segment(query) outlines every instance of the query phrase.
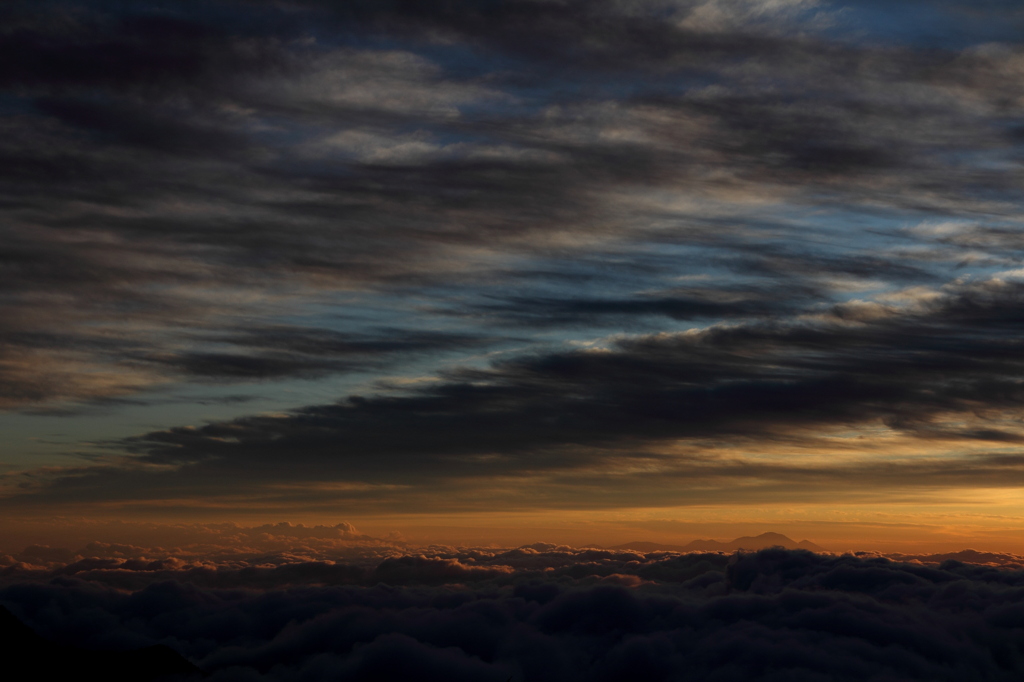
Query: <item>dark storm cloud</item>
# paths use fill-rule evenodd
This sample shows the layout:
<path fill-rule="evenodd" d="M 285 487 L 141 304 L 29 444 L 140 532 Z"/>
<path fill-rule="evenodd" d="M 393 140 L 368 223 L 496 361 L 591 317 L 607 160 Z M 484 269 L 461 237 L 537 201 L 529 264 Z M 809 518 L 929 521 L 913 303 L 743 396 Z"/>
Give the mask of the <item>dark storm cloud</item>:
<path fill-rule="evenodd" d="M 586 557 L 602 552 L 560 550 L 569 571 L 556 575 L 523 571 L 451 586 L 340 585 L 325 572 L 321 576 L 333 585 L 261 591 L 213 588 L 161 577 L 128 593 L 90 580 L 60 578 L 44 584 L 18 583 L 0 589 L 0 603 L 44 637 L 78 646 L 123 650 L 158 643 L 169 645 L 206 671 L 212 679 L 369 679 L 414 676 L 420 679 L 573 680 L 643 679 L 746 680 L 905 680 L 1018 679 L 1024 667 L 1019 653 L 1022 591 L 1021 572 L 952 562 L 929 566 L 777 549 L 730 557 L 715 555 L 635 556 L 624 572 L 635 576 L 660 563 L 672 562 L 689 567 L 678 580 L 651 577 L 631 589 L 618 584 L 629 575 L 608 575 Z M 525 547 L 508 554 L 532 555 Z M 281 584 L 294 584 L 282 571 Z"/>

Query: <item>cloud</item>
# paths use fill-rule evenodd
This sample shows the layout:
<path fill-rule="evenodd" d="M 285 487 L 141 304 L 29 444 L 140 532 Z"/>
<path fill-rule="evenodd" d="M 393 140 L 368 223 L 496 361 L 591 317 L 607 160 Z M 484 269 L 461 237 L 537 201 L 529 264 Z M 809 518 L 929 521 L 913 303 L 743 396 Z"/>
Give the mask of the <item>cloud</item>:
<path fill-rule="evenodd" d="M 677 320 L 715 320 L 734 318 L 767 317 L 783 314 L 793 305 L 794 292 L 787 291 L 791 299 L 773 297 L 770 293 L 756 290 L 741 291 L 717 291 L 709 288 L 650 293 L 616 299 L 606 298 L 574 298 L 510 297 L 497 303 L 483 304 L 454 314 L 481 315 L 511 325 L 527 324 L 554 327 L 592 322 L 598 319 L 616 319 L 646 316 L 662 316 Z"/>
<path fill-rule="evenodd" d="M 339 372 L 365 371 L 385 365 L 388 358 L 467 348 L 487 343 L 487 339 L 463 334 L 395 329 L 383 329 L 374 333 L 350 334 L 324 329 L 280 326 L 244 328 L 217 338 L 206 337 L 200 340 L 235 347 L 236 352 L 213 352 L 189 351 L 174 353 L 139 355 L 138 361 L 169 369 L 201 379 L 219 381 L 282 377 L 314 377 Z"/>
<path fill-rule="evenodd" d="M 290 310 L 307 318 L 302 334 L 328 336 L 337 331 L 313 320 L 323 304 L 358 293 L 379 313 L 406 314 L 397 298 L 426 300 L 401 342 L 437 354 L 455 347 L 419 331 L 454 323 L 435 314 L 450 301 L 463 322 L 453 336 L 479 336 L 479 320 L 576 327 L 653 316 L 675 320 L 783 317 L 834 302 L 835 291 L 819 281 L 832 273 L 892 285 L 948 280 L 935 263 L 957 263 L 968 249 L 1006 258 L 991 236 L 939 241 L 941 254 L 927 264 L 879 254 L 868 231 L 860 244 L 831 247 L 807 238 L 816 231 L 784 230 L 763 211 L 833 208 L 977 216 L 979 211 L 1006 216 L 1018 197 L 1012 119 L 1020 100 L 1018 49 L 1012 45 L 926 50 L 837 38 L 823 29 L 832 9 L 807 2 L 576 2 L 216 3 L 200 12 L 186 2 L 126 8 L 91 2 L 6 5 L 0 85 L 10 97 L 0 118 L 5 318 L 0 364 L 6 410 L 121 397 L 177 381 L 318 379 L 353 368 L 350 356 L 259 347 L 243 339 L 294 324 Z M 588 258 L 603 270 L 622 266 L 623 254 L 665 250 L 678 249 L 658 264 L 636 255 L 635 278 L 605 279 L 603 292 L 552 291 L 538 274 L 551 256 L 562 273 Z M 727 279 L 758 277 L 787 283 L 758 296 L 747 283 L 673 291 L 669 277 L 711 264 Z M 497 308 L 471 299 L 488 287 L 500 292 Z M 354 338 L 369 339 L 374 325 L 350 324 Z"/>
<path fill-rule="evenodd" d="M 952 562 L 928 566 L 852 556 L 828 556 L 777 549 L 725 557 L 714 555 L 673 556 L 673 560 L 705 561 L 694 579 L 684 582 L 645 581 L 636 588 L 594 581 L 586 560 L 566 549 L 551 551 L 579 568 L 573 578 L 542 573 L 500 574 L 496 581 L 444 586 L 342 585 L 244 591 L 208 587 L 162 578 L 129 592 L 74 578 L 0 587 L 0 603 L 42 635 L 56 641 L 90 648 L 125 649 L 161 642 L 181 653 L 215 679 L 294 679 L 302 676 L 356 679 L 414 671 L 427 679 L 605 680 L 641 674 L 652 679 L 816 679 L 1015 679 L 1024 667 L 1015 649 L 1019 633 L 1021 572 Z M 633 557 L 633 573 L 660 557 Z"/>
<path fill-rule="evenodd" d="M 84 88 L 91 87 L 159 95 L 166 89 L 193 90 L 209 84 L 209 79 L 219 72 L 254 73 L 282 65 L 281 53 L 259 43 L 240 40 L 238 25 L 229 32 L 210 18 L 171 12 L 165 13 L 146 8 L 138 12 L 118 13 L 81 3 L 76 7 L 62 7 L 60 3 L 45 2 L 29 10 L 26 3 L 13 3 L 4 10 L 7 29 L 3 49 L 7 57 L 0 75 L 0 82 L 7 86 Z M 272 26 L 264 22 L 260 28 L 265 35 Z"/>
<path fill-rule="evenodd" d="M 428 503 L 420 495 L 443 487 L 456 499 L 496 485 L 507 504 L 593 504 L 592 494 L 575 493 L 597 486 L 606 505 L 679 504 L 681 484 L 689 501 L 732 500 L 728 491 L 743 480 L 746 499 L 846 494 L 874 490 L 1015 486 L 1021 479 L 1021 457 L 1004 447 L 1024 441 L 1013 415 L 1019 406 L 1018 310 L 1024 292 L 1016 281 L 992 280 L 952 284 L 939 291 L 910 291 L 887 302 L 850 301 L 784 325 L 774 320 L 757 320 L 674 333 L 612 337 L 594 348 L 508 356 L 480 369 L 453 368 L 431 383 L 405 386 L 400 393 L 359 396 L 276 415 L 251 417 L 151 432 L 113 445 L 121 454 L 90 465 L 6 474 L 10 505 L 99 500 L 139 503 L 259 491 L 265 504 L 313 508 L 374 503 L 415 507 Z M 314 358 L 323 348 L 351 350 L 340 338 L 286 333 L 259 343 L 302 350 Z M 882 467 L 865 443 L 827 436 L 851 429 L 873 430 L 886 440 L 876 448 L 900 447 Z M 794 447 L 837 449 L 837 460 L 798 459 L 787 453 Z M 755 459 L 747 452 L 775 444 L 783 454 Z M 955 443 L 958 450 L 934 450 L 945 443 Z"/>

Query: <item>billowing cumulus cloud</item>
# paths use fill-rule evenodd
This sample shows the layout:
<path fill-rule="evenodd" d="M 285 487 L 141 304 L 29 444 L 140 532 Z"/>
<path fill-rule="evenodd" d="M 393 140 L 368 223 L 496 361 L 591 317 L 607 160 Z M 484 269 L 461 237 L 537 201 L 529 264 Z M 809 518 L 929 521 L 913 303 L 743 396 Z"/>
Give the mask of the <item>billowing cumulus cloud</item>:
<path fill-rule="evenodd" d="M 310 565 L 289 574 L 261 568 L 270 581 L 256 585 L 257 569 L 249 572 L 245 590 L 203 583 L 187 571 L 152 573 L 153 567 L 105 568 L 45 582 L 21 582 L 0 587 L 0 603 L 45 638 L 89 648 L 123 650 L 160 643 L 177 650 L 215 679 L 381 679 L 407 675 L 429 679 L 508 680 L 680 679 L 795 679 L 1012 680 L 1021 674 L 1020 631 L 1021 571 L 949 561 L 941 563 L 898 563 L 882 558 L 819 555 L 779 549 L 736 555 L 632 554 L 548 546 L 492 553 L 463 549 L 459 558 L 402 557 L 383 561 L 362 585 L 341 571 Z M 152 574 L 152 578 L 129 591 L 114 589 L 102 574 Z M 318 575 L 312 584 L 282 590 L 301 574 Z M 419 574 L 394 572 L 395 563 L 424 568 Z M 244 571 L 225 570 L 225 578 L 240 579 Z M 483 568 L 501 561 L 504 571 Z"/>

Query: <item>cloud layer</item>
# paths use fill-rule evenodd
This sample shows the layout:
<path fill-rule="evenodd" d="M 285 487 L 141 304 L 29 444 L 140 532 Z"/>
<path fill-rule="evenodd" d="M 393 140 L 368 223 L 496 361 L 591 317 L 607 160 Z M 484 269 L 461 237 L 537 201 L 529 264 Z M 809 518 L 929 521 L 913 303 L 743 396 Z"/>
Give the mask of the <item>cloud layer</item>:
<path fill-rule="evenodd" d="M 947 561 L 940 564 L 896 563 L 883 558 L 839 557 L 776 549 L 732 556 L 713 554 L 643 554 L 538 546 L 498 552 L 463 549 L 457 557 L 402 556 L 385 560 L 357 581 L 340 566 L 295 563 L 290 573 L 281 569 L 223 570 L 220 585 L 198 579 L 195 570 L 170 572 L 152 567 L 107 567 L 45 582 L 23 582 L 0 588 L 0 602 L 46 638 L 86 647 L 123 650 L 161 643 L 178 650 L 217 680 L 368 679 L 413 675 L 427 679 L 503 680 L 508 678 L 538 680 L 673 679 L 721 680 L 832 679 L 905 680 L 1016 679 L 1024 668 L 1020 655 L 1021 571 Z M 114 589 L 120 574 L 152 576 L 132 592 Z"/>

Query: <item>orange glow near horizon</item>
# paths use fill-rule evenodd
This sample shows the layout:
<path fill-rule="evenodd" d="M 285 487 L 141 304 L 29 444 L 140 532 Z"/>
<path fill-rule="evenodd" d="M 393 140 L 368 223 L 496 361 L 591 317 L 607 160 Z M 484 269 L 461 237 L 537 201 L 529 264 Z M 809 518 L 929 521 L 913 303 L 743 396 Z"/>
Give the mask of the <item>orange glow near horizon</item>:
<path fill-rule="evenodd" d="M 893 505 L 885 508 L 800 506 L 654 508 L 605 511 L 578 510 L 444 514 L 407 514 L 335 517 L 321 514 L 284 518 L 266 513 L 230 514 L 214 519 L 149 518 L 126 521 L 100 517 L 6 518 L 0 521 L 1 553 L 14 553 L 32 543 L 73 549 L 94 541 L 168 547 L 191 544 L 194 529 L 227 523 L 243 528 L 286 522 L 309 527 L 351 522 L 360 533 L 373 538 L 398 540 L 410 547 L 434 544 L 487 547 L 513 547 L 541 542 L 579 547 L 594 546 L 609 547 L 638 541 L 680 546 L 701 538 L 722 541 L 769 532 L 781 533 L 795 541 L 808 540 L 834 553 L 866 551 L 913 554 L 950 552 L 968 549 L 1024 555 L 1024 519 L 1013 513 L 1013 504 L 961 504 Z"/>

